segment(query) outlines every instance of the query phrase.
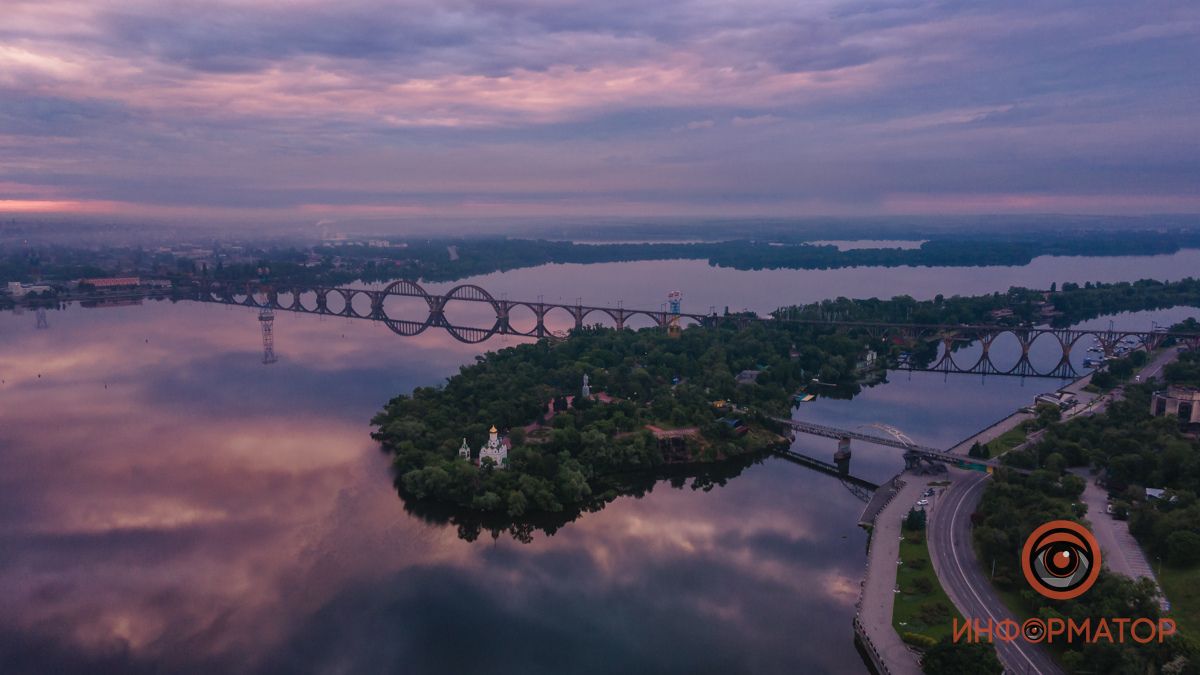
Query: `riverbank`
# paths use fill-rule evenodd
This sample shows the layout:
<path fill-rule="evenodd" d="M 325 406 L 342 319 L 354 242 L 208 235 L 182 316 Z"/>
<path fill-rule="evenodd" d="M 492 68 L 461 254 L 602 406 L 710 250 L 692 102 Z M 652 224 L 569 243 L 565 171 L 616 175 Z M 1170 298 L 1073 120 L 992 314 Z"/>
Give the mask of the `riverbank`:
<path fill-rule="evenodd" d="M 899 542 L 903 517 L 924 489 L 927 477 L 901 472 L 891 483 L 899 488 L 873 520 L 868 558 L 855 618 L 856 628 L 860 627 L 870 652 L 877 658 L 876 668 L 882 672 L 898 675 L 919 675 L 921 671 L 917 655 L 900 637 L 893 626 L 893 610 L 900 546 Z"/>

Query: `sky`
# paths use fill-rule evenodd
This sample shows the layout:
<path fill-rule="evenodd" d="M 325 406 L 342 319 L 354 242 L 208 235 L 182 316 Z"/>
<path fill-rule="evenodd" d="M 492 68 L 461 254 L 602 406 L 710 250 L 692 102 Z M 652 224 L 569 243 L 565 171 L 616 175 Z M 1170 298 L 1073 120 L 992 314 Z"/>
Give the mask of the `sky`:
<path fill-rule="evenodd" d="M 817 0 L 612 0 L 574 3 L 557 0 L 339 0 L 5 0 L 0 30 L 0 214 L 66 214 L 172 222 L 309 223 L 366 219 L 603 216 L 773 216 L 1030 213 L 1200 213 L 1200 4 L 1190 2 L 1009 0 L 998 2 L 913 2 Z"/>

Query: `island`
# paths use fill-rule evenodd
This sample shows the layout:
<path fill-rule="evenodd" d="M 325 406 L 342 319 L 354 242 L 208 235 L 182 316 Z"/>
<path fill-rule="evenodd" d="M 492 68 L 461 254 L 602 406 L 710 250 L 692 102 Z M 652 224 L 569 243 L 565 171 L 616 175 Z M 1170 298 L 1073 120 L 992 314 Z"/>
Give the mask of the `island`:
<path fill-rule="evenodd" d="M 742 327 L 692 328 L 675 332 L 650 329 L 635 331 L 588 327 L 563 340 L 544 340 L 487 353 L 449 379 L 443 388 L 423 387 L 392 399 L 374 419 L 374 436 L 392 456 L 398 489 L 405 499 L 518 518 L 528 514 L 567 513 L 644 487 L 646 477 L 681 467 L 741 461 L 789 444 L 786 429 L 772 418 L 787 417 L 794 398 L 814 381 L 852 396 L 864 369 L 863 355 L 872 351 L 872 338 L 808 326 L 754 322 Z"/>

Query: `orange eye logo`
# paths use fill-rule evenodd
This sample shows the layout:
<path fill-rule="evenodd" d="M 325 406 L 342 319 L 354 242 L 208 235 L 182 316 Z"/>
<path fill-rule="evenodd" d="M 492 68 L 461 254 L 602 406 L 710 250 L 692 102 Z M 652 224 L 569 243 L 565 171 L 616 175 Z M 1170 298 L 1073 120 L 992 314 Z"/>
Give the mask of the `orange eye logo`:
<path fill-rule="evenodd" d="M 1056 520 L 1044 524 L 1033 531 L 1025 541 L 1021 557 L 1022 570 L 1028 582 L 1039 593 L 1048 598 L 1063 600 L 1077 597 L 1089 589 L 1098 577 L 1101 565 L 1100 549 L 1092 533 L 1079 524 L 1064 520 Z"/>

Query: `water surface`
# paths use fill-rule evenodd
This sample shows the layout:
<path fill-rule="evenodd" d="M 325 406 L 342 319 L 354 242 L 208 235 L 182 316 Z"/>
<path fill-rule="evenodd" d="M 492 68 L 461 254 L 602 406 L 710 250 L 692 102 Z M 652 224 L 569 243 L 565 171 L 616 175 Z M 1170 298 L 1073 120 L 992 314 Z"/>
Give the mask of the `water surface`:
<path fill-rule="evenodd" d="M 47 312 L 48 329 L 37 329 L 34 313 L 0 313 L 0 662 L 5 672 L 676 672 L 837 673 L 863 670 L 849 628 L 865 559 L 865 534 L 854 525 L 863 505 L 840 481 L 772 458 L 750 467 L 739 476 L 706 492 L 661 482 L 644 498 L 622 498 L 526 545 L 504 535 L 463 542 L 454 530 L 409 515 L 392 488 L 387 459 L 370 439 L 368 421 L 390 396 L 442 381 L 482 352 L 517 342 L 497 337 L 482 345 L 462 345 L 436 330 L 404 339 L 371 322 L 278 313 L 274 325 L 278 363 L 262 365 L 259 320 L 250 310 L 187 302 L 149 302 L 138 306 Z M 684 262 L 542 267 L 473 279 L 496 293 L 574 295 L 648 303 L 679 287 L 693 303 L 742 301 L 756 308 L 835 295 L 967 293 L 1046 279 L 1119 278 L 1124 259 L 1054 259 L 1055 266 L 1035 269 L 869 270 L 738 272 Z M 891 423 L 922 443 L 946 447 L 1055 385 L 1050 381 L 900 373 L 852 401 L 818 400 L 797 414 L 841 427 Z M 903 466 L 895 450 L 855 445 L 852 472 L 877 482 Z M 1154 274 L 1181 277 L 1196 258 L 1182 255 L 1159 259 Z M 794 448 L 830 460 L 834 441 L 801 437 Z M 1185 314 L 1179 311 L 1125 317 L 1134 323 Z"/>

